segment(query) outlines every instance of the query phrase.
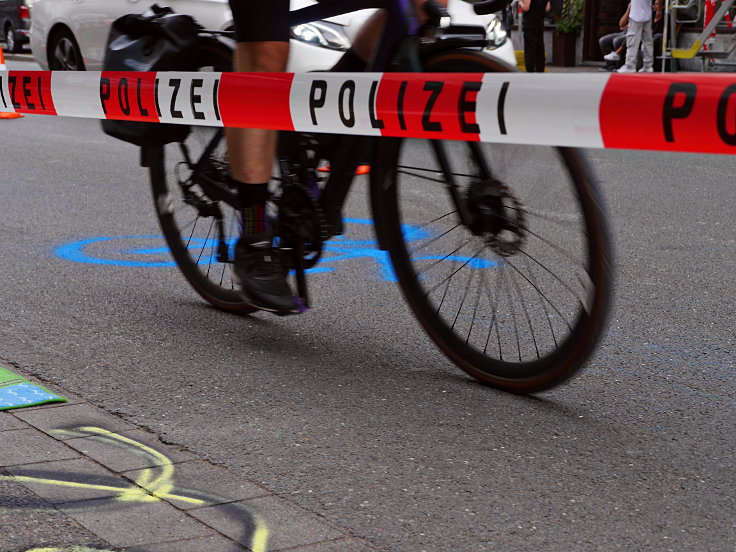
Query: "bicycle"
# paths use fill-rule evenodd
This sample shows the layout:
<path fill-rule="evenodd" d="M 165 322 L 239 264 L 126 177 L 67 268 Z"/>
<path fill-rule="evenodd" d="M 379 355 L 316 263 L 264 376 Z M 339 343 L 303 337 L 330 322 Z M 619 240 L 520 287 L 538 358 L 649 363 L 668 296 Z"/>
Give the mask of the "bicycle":
<path fill-rule="evenodd" d="M 426 332 L 450 360 L 481 383 L 515 393 L 533 393 L 554 387 L 578 373 L 601 336 L 608 312 L 612 283 L 611 246 L 602 197 L 583 153 L 571 148 L 545 148 L 444 141 L 341 136 L 339 141 L 317 134 L 281 133 L 276 165 L 274 211 L 279 247 L 295 276 L 297 292 L 306 306 L 309 302 L 305 271 L 318 263 L 331 233 L 329 217 L 342 211 L 357 165 L 370 160 L 370 201 L 378 247 L 388 252 L 404 298 Z M 223 130 L 196 126 L 183 142 L 143 150 L 142 165 L 149 167 L 157 217 L 172 254 L 188 283 L 207 301 L 223 311 L 245 314 L 255 310 L 244 302 L 231 279 L 232 252 L 238 235 L 236 192 L 221 184 L 228 170 Z M 507 72 L 516 70 L 483 53 L 485 29 L 435 28 L 432 37 L 420 39 L 406 32 L 409 20 L 407 2 L 389 0 L 381 2 L 390 14 L 369 71 L 461 73 Z M 290 13 L 292 25 L 375 6 L 375 1 L 351 0 L 318 4 Z M 230 49 L 210 43 L 200 51 L 197 65 L 201 70 L 230 71 Z M 318 171 L 326 160 L 332 167 L 328 177 Z M 479 4 L 479 13 L 494 1 Z"/>

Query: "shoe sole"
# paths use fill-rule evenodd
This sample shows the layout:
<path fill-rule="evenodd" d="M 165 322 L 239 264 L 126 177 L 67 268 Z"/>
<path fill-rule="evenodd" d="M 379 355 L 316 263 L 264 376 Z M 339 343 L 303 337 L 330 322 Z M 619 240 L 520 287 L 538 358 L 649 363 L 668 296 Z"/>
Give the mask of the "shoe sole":
<path fill-rule="evenodd" d="M 233 282 L 238 286 L 240 294 L 243 299 L 247 304 L 249 306 L 256 309 L 274 314 L 278 316 L 285 316 L 299 314 L 300 312 L 296 307 L 292 310 L 282 310 L 271 307 L 261 305 L 250 297 L 242 286 L 234 271 L 233 270 L 232 277 Z"/>

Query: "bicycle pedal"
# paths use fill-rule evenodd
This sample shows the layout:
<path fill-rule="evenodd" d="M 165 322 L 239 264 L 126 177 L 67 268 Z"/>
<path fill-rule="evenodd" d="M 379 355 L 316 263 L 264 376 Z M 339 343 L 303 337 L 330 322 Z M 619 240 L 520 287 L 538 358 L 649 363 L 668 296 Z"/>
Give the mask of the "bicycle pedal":
<path fill-rule="evenodd" d="M 295 295 L 294 300 L 294 301 L 297 306 L 298 314 L 300 314 L 307 311 L 310 307 L 308 303 L 300 297 L 296 296 Z"/>
<path fill-rule="evenodd" d="M 300 297 L 294 296 L 294 302 L 296 306 L 296 312 L 274 312 L 275 315 L 280 317 L 293 316 L 306 312 L 309 308 Z"/>

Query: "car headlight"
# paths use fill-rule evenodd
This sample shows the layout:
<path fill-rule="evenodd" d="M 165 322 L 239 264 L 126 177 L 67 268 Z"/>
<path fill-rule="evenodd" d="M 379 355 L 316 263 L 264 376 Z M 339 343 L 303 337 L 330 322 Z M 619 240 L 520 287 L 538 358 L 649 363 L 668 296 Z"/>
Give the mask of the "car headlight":
<path fill-rule="evenodd" d="M 291 35 L 294 39 L 317 46 L 330 49 L 344 51 L 350 48 L 351 44 L 341 25 L 336 24 L 324 21 L 317 21 L 298 25 L 291 29 Z"/>
<path fill-rule="evenodd" d="M 486 30 L 487 38 L 493 47 L 499 47 L 504 44 L 507 38 L 507 34 L 501 22 L 498 18 L 494 17 L 487 26 Z"/>

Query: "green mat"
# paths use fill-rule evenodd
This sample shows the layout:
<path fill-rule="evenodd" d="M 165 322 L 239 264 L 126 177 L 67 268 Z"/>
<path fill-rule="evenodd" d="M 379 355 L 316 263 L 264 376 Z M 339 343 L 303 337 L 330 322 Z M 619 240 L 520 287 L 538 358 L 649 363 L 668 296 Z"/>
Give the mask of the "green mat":
<path fill-rule="evenodd" d="M 67 399 L 52 393 L 40 386 L 32 383 L 0 365 L 0 411 L 39 405 L 48 403 L 59 402 L 66 402 Z"/>

